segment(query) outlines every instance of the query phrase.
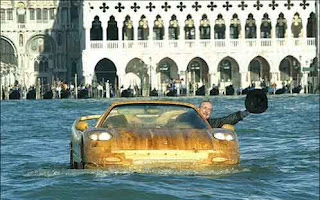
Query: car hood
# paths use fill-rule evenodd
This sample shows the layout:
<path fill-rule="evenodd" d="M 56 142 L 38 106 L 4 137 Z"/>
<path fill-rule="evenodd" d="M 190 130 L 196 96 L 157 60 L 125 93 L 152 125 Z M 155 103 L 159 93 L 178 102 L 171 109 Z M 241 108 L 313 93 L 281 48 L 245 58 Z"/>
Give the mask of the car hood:
<path fill-rule="evenodd" d="M 213 149 L 213 137 L 208 130 L 196 129 L 170 129 L 163 128 L 159 129 L 108 129 L 106 130 L 114 136 L 109 142 L 113 149 L 124 149 L 147 150 L 160 150 L 164 149 L 177 150 L 204 150 Z"/>

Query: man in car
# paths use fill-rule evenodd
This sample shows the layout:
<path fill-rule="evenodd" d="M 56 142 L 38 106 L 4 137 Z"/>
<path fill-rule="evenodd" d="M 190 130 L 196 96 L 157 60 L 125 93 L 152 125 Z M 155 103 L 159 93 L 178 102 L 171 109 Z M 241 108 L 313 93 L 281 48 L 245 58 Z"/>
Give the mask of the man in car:
<path fill-rule="evenodd" d="M 218 118 L 210 118 L 211 113 L 213 108 L 211 102 L 208 100 L 204 100 L 206 101 L 202 101 L 199 107 L 200 112 L 205 118 L 208 121 L 212 128 L 220 128 L 225 124 L 229 124 L 233 125 L 239 122 L 240 121 L 250 113 L 247 110 L 241 111 L 236 112 L 224 117 Z"/>

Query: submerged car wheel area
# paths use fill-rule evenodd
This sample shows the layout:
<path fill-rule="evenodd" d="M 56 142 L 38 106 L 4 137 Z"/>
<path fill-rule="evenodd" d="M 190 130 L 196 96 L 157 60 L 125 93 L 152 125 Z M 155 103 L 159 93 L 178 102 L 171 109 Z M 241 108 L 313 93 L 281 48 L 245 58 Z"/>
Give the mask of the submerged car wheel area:
<path fill-rule="evenodd" d="M 196 168 L 205 166 L 228 165 L 235 165 L 239 163 L 239 151 L 237 135 L 234 131 L 232 126 L 224 128 L 212 129 L 205 119 L 203 118 L 194 105 L 188 103 L 168 101 L 128 101 L 126 102 L 116 102 L 111 105 L 103 115 L 95 115 L 80 117 L 74 122 L 72 129 L 72 139 L 70 149 L 70 162 L 72 168 L 101 168 L 131 166 L 166 166 L 182 168 L 191 166 Z M 94 119 L 96 121 L 93 126 L 89 126 Z"/>

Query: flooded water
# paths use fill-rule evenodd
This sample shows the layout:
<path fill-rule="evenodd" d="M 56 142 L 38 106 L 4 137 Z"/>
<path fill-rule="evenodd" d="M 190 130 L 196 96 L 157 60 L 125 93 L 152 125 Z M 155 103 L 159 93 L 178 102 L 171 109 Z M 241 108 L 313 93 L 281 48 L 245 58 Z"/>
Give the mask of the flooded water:
<path fill-rule="evenodd" d="M 297 96 L 281 95 L 279 96 L 269 96 L 269 109 L 264 114 L 251 114 L 235 126 L 239 137 L 241 161 L 239 166 L 225 169 L 207 169 L 199 171 L 190 170 L 178 171 L 167 169 L 145 169 L 133 171 L 125 170 L 112 170 L 108 171 L 94 170 L 72 170 L 69 166 L 69 145 L 71 137 L 71 125 L 78 116 L 103 113 L 111 102 L 120 99 L 56 100 L 39 100 L 1 101 L 1 199 L 109 199 L 125 199 L 134 200 L 147 199 L 158 200 L 188 199 L 192 200 L 207 199 L 319 199 L 319 95 L 301 95 Z M 224 97 L 209 97 L 214 104 L 213 116 L 222 116 L 244 108 L 244 96 Z M 171 98 L 171 99 L 199 104 L 204 97 L 188 98 Z"/>

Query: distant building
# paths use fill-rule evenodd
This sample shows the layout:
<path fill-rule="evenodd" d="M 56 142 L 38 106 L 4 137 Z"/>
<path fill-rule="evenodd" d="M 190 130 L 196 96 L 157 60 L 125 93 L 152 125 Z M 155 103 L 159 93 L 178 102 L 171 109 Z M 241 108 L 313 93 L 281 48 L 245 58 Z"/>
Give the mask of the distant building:
<path fill-rule="evenodd" d="M 207 93 L 213 84 L 219 85 L 220 90 L 231 84 L 236 88 L 245 88 L 252 84 L 258 85 L 276 83 L 278 88 L 289 81 L 294 85 L 306 85 L 309 80 L 318 83 L 318 73 L 311 70 L 317 65 L 316 52 L 317 2 L 312 0 L 237 1 L 108 1 L 70 0 L 66 1 L 50 0 L 43 1 L 33 0 L 14 1 L 10 0 L 1 0 L 1 75 L 2 85 L 12 84 L 16 79 L 23 85 L 30 86 L 39 81 L 51 84 L 52 80 L 73 81 L 74 74 L 78 73 L 79 81 L 89 84 L 108 81 L 115 91 L 129 87 L 142 89 L 142 94 L 147 95 L 150 88 L 164 92 L 172 81 L 179 82 L 179 87 L 191 94 L 199 87 L 206 85 Z"/>
<path fill-rule="evenodd" d="M 81 55 L 79 31 L 79 6 L 83 5 L 75 0 L 69 1 L 45 0 L 46 1 L 34 0 L 1 0 L 1 9 L 0 11 L 1 25 L 1 84 L 4 86 L 12 85 L 17 80 L 21 86 L 27 86 L 35 85 L 38 80 L 42 84 L 51 84 L 52 80 L 71 81 L 74 74 L 81 70 Z"/>

